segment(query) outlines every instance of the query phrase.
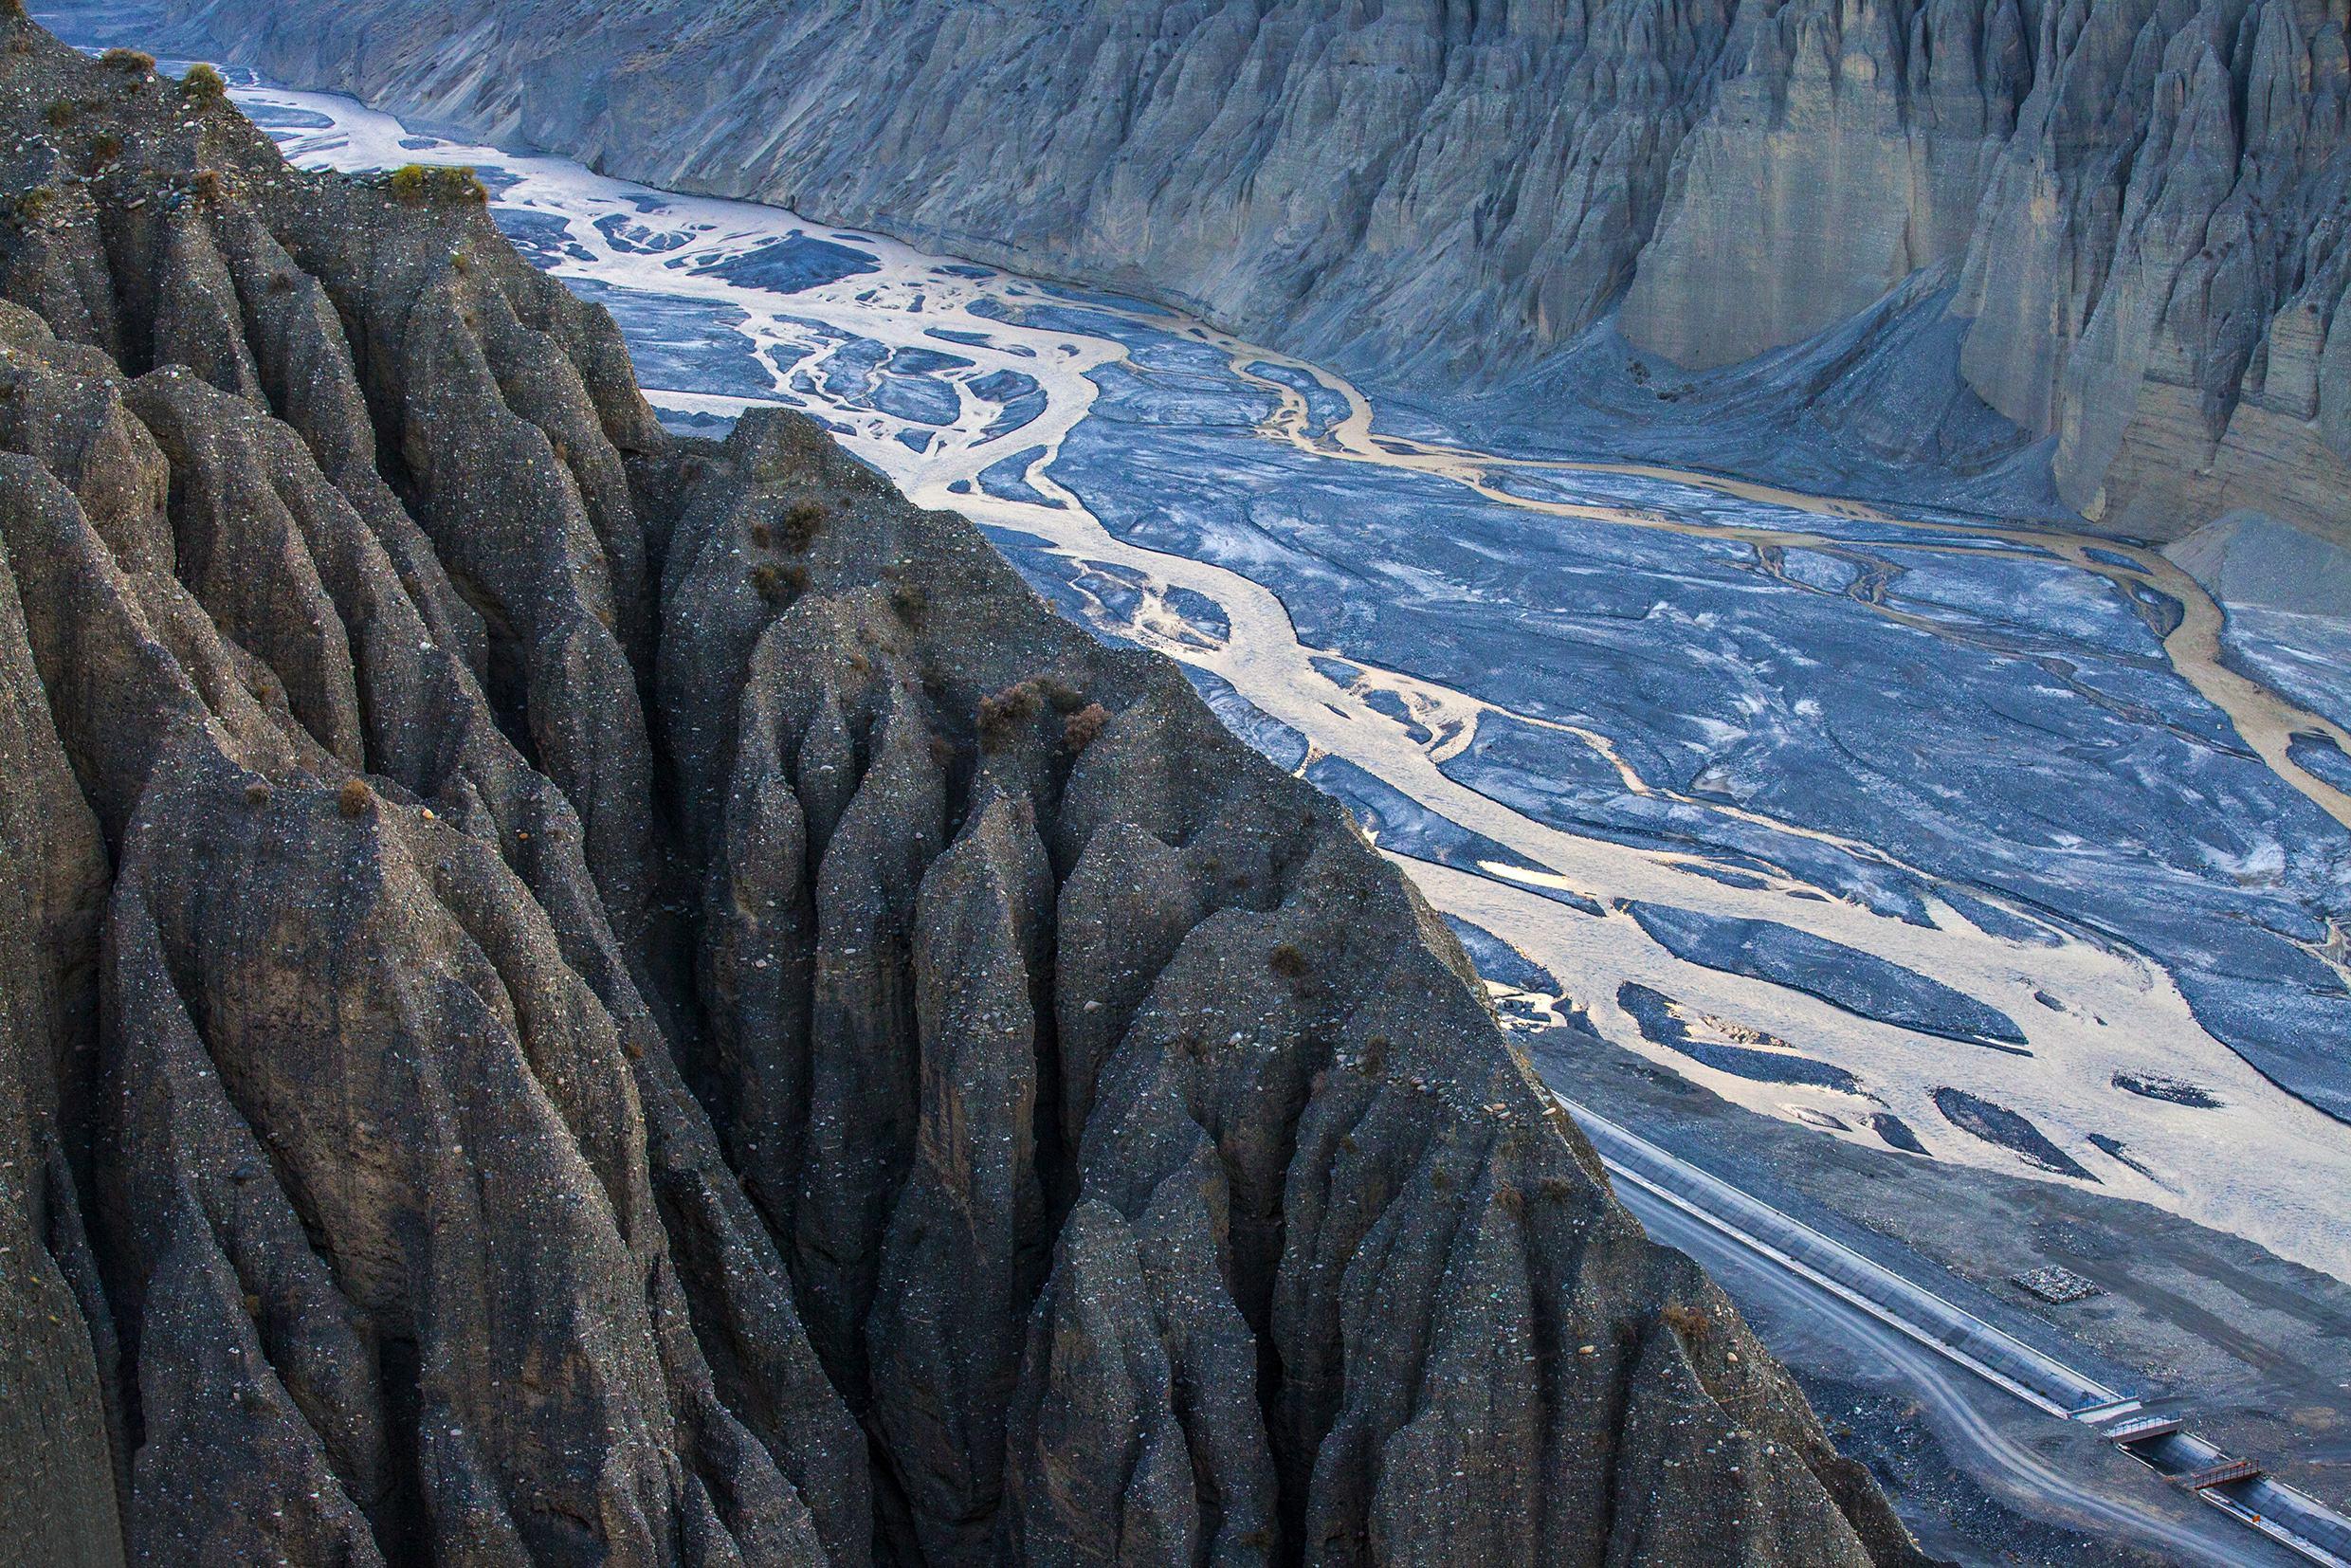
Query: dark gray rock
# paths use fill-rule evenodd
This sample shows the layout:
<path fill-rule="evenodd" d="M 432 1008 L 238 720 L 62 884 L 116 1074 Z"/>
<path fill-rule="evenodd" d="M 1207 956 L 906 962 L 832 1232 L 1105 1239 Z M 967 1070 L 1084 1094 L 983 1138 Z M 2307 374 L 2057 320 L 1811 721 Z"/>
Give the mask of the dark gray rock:
<path fill-rule="evenodd" d="M 97 1020 L 94 975 L 108 870 L 102 840 L 61 749 L 30 649 L 16 581 L 0 546 L 0 1451 L 10 1460 L 0 1479 L 0 1514 L 10 1521 L 12 1560 L 80 1565 L 121 1560 L 115 1459 L 122 1436 L 109 1385 L 118 1373 L 111 1320 L 83 1235 L 76 1176 L 64 1140 L 86 1128 L 92 1113 Z M 87 1140 L 75 1138 L 85 1163 Z"/>
<path fill-rule="evenodd" d="M 961 518 L 916 511 L 802 419 L 752 417 L 722 446 L 664 436 L 639 398 L 610 321 L 527 269 L 454 184 L 300 175 L 228 107 L 130 59 L 90 63 L 12 18 L 0 23 L 0 126 L 48 150 L 0 175 L 0 1486 L 8 1562 L 174 1563 L 1584 1562 L 1899 1563 L 1921 1559 L 1717 1292 L 1615 1207 L 1595 1159 L 1492 1025 L 1456 943 L 1335 807 L 1228 736 L 1171 664 L 1103 648 L 1050 612 Z"/>

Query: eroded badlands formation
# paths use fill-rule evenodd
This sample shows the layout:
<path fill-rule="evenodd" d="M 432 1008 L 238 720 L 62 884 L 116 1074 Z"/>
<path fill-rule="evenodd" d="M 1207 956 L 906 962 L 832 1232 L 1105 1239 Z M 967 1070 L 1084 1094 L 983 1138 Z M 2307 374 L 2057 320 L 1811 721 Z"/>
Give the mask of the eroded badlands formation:
<path fill-rule="evenodd" d="M 411 119 L 547 146 L 652 185 L 753 197 L 1047 274 L 1075 275 L 1184 303 L 1246 335 L 1368 372 L 1474 378 L 1528 365 L 1613 314 L 1634 350 L 1688 370 L 1722 366 L 1822 333 L 1914 278 L 1926 313 L 1954 319 L 1937 366 L 2033 438 L 2053 436 L 2060 494 L 2105 528 L 2168 539 L 2232 507 L 2254 507 L 2351 541 L 2351 328 L 2337 325 L 2350 280 L 2351 108 L 2342 7 L 2323 0 L 1088 0 L 716 6 L 686 0 L 617 7 L 592 0 L 355 0 L 331 8 L 208 0 L 170 9 L 180 46 L 256 64 L 284 82 L 350 91 Z M 1860 356 L 1813 367 L 1782 393 L 1852 418 L 1832 385 Z"/>
<path fill-rule="evenodd" d="M 27 1563 L 1894 1563 L 1919 1560 L 1882 1500 L 1694 1267 L 1644 1240 L 1489 1020 L 1457 946 L 1335 807 L 1230 738 L 1169 663 L 1104 648 L 1047 611 L 961 519 L 914 510 L 804 420 L 750 417 L 723 446 L 668 437 L 647 412 L 611 322 L 515 257 L 462 178 L 410 172 L 364 184 L 292 172 L 206 80 L 161 80 L 137 56 L 87 62 L 15 17 L 0 23 L 0 1557 Z"/>

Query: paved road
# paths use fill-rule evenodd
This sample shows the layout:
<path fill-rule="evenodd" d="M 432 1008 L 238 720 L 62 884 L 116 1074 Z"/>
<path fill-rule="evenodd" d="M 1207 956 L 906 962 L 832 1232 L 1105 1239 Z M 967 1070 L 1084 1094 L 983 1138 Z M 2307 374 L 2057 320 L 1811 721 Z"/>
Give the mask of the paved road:
<path fill-rule="evenodd" d="M 2030 1347 L 1580 1105 L 1562 1101 L 1591 1136 L 1615 1176 L 1618 1194 L 1654 1236 L 1693 1255 L 1747 1311 L 1781 1322 L 1828 1353 L 1811 1358 L 1826 1371 L 1869 1382 L 1894 1381 L 1918 1401 L 1954 1463 L 2022 1513 L 2164 1555 L 2177 1562 L 2226 1568 L 2288 1568 L 2302 1560 L 2234 1522 L 2166 1489 L 2161 1480 L 2108 1449 L 2094 1447 L 2081 1463 L 2044 1455 L 2029 1439 L 2036 1423 L 2120 1401 L 2118 1393 Z M 2094 1430 L 2084 1425 L 2065 1435 L 2078 1443 Z"/>
<path fill-rule="evenodd" d="M 1750 1314 L 1800 1325 L 1804 1332 L 1847 1351 L 1852 1360 L 1871 1370 L 1868 1381 L 1890 1377 L 1917 1401 L 1954 1463 L 2009 1505 L 2038 1519 L 2168 1556 L 2177 1562 L 2213 1568 L 2302 1568 L 2298 1559 L 2218 1515 L 2172 1499 L 2158 1477 L 2132 1465 L 2112 1478 L 2060 1468 L 2014 1435 L 2031 1416 L 2005 1391 L 1953 1367 L 1937 1354 L 1631 1183 L 1620 1183 L 1619 1195 L 1655 1238 L 1691 1254 Z"/>

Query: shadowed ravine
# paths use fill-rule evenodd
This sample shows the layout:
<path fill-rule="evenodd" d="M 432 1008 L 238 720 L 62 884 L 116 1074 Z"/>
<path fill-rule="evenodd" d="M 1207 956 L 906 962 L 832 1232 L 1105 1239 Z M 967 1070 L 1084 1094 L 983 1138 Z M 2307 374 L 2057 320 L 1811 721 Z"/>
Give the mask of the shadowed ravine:
<path fill-rule="evenodd" d="M 308 1563 L 1426 1562 L 1853 1564 L 1919 1560 L 1883 1502 L 1694 1266 L 1645 1240 L 1497 1030 L 1452 938 L 1333 804 L 1235 741 L 1166 660 L 1107 649 L 1048 611 L 960 517 L 916 509 L 802 418 L 748 417 L 724 445 L 671 437 L 650 416 L 611 320 L 517 258 L 464 178 L 415 173 L 358 184 L 290 170 L 206 79 L 173 83 L 132 56 L 86 62 L 15 16 L 0 24 L 0 122 L 16 137 L 0 250 L 0 1514 L 22 1562 Z"/>

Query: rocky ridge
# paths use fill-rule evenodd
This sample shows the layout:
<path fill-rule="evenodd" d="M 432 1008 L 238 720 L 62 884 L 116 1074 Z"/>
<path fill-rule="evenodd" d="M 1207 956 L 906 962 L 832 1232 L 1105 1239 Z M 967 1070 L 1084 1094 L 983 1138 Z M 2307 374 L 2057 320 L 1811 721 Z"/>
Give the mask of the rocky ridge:
<path fill-rule="evenodd" d="M 672 438 L 650 418 L 611 319 L 532 270 L 495 233 L 467 178 L 416 170 L 358 183 L 292 172 L 202 72 L 173 82 L 128 53 L 90 62 L 12 14 L 0 26 L 0 1559 L 11 1563 L 1897 1563 L 1921 1561 L 1882 1500 L 1693 1265 L 1645 1239 L 1490 1021 L 1457 946 L 1337 809 L 1233 741 L 1165 661 L 1105 649 L 1050 613 L 960 518 L 918 511 L 796 417 L 749 418 L 724 445 Z"/>
<path fill-rule="evenodd" d="M 260 0 L 198 0 L 170 19 L 178 46 L 254 64 L 287 82 L 350 91 L 410 117 L 542 145 L 660 186 L 763 199 L 966 254 L 1174 300 L 1257 339 L 1412 384 L 1514 374 L 1610 322 L 1649 357 L 1703 372 L 1827 333 L 1923 275 L 1955 285 L 1932 306 L 1960 323 L 1951 374 L 2030 440 L 2051 437 L 2061 496 L 2100 528 L 2169 539 L 2231 508 L 2257 508 L 2351 542 L 2351 333 L 2335 327 L 2351 278 L 2351 77 L 2337 0 L 1176 0 L 730 4 L 665 0 L 620 8 L 580 0 L 371 0 L 297 10 Z M 1840 427 L 1850 419 L 1832 389 L 1777 388 Z"/>

